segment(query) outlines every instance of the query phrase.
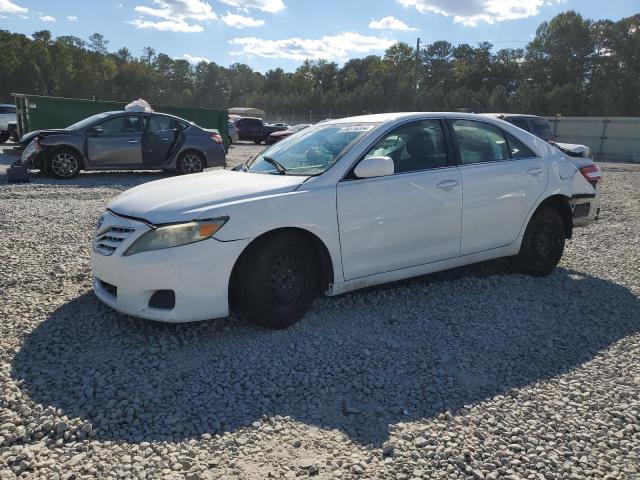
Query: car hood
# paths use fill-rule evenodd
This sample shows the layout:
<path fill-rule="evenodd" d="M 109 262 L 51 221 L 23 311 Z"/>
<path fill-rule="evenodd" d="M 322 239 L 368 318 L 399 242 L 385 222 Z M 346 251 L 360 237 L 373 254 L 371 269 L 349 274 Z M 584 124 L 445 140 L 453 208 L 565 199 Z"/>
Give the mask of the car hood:
<path fill-rule="evenodd" d="M 153 224 L 161 224 L 195 220 L 201 218 L 211 218 L 207 215 L 212 209 L 255 198 L 292 192 L 309 177 L 260 174 L 222 170 L 176 177 L 147 183 L 126 191 L 112 201 L 108 207 L 114 213 L 144 220 Z"/>
<path fill-rule="evenodd" d="M 26 147 L 34 138 L 38 137 L 42 137 L 52 135 L 70 134 L 71 132 L 69 130 L 59 129 L 47 129 L 45 130 L 38 130 L 30 132 L 22 136 L 19 142 L 21 146 Z"/>

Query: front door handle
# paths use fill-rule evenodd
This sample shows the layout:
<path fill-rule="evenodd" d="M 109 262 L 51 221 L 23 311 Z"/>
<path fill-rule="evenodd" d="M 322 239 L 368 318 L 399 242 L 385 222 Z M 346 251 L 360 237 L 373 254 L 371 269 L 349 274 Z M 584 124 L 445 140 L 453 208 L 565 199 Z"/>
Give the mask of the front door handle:
<path fill-rule="evenodd" d="M 532 167 L 534 168 L 530 168 L 527 172 L 529 175 L 536 176 L 540 175 L 544 173 L 544 171 L 542 168 L 536 167 Z"/>
<path fill-rule="evenodd" d="M 437 184 L 437 187 L 444 190 L 450 190 L 458 186 L 459 184 L 458 180 L 453 179 L 449 179 L 441 182 Z"/>
<path fill-rule="evenodd" d="M 169 138 L 163 138 L 161 140 L 163 143 L 167 143 L 169 140 Z"/>

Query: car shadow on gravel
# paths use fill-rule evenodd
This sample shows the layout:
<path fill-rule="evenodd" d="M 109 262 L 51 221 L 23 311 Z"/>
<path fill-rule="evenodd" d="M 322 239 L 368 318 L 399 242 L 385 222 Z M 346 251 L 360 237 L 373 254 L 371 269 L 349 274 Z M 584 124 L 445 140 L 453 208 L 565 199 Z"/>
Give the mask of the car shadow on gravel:
<path fill-rule="evenodd" d="M 175 441 L 247 427 L 264 416 L 287 415 L 303 423 L 339 430 L 363 445 L 379 445 L 388 438 L 390 424 L 427 419 L 445 410 L 455 412 L 460 408 L 566 372 L 590 360 L 618 340 L 640 330 L 638 298 L 626 288 L 602 279 L 561 268 L 545 279 L 505 274 L 497 262 L 338 297 L 319 299 L 300 325 L 285 331 L 265 331 L 233 318 L 178 326 L 164 325 L 123 316 L 103 305 L 89 292 L 58 308 L 27 337 L 12 364 L 12 376 L 35 403 L 60 408 L 64 414 L 92 424 L 96 439 L 136 442 L 156 440 Z"/>

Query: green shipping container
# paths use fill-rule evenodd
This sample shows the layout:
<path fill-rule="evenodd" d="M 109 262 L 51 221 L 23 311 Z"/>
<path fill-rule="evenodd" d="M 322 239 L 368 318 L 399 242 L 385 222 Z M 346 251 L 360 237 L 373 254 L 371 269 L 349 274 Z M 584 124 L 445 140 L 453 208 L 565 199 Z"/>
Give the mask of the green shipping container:
<path fill-rule="evenodd" d="M 92 115 L 109 111 L 122 111 L 129 102 L 100 101 L 21 94 L 14 94 L 17 111 L 18 132 L 20 136 L 35 130 L 64 128 Z M 217 129 L 223 137 L 228 139 L 228 110 L 218 109 L 172 106 L 151 105 L 154 111 L 174 115 L 194 123 L 204 128 Z"/>

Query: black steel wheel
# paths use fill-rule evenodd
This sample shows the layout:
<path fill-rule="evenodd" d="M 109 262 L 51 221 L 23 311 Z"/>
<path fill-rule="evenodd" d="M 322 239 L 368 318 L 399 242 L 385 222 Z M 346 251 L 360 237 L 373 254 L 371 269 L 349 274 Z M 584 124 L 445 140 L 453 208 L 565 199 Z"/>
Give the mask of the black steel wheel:
<path fill-rule="evenodd" d="M 564 224 L 558 212 L 552 209 L 543 209 L 534 215 L 526 229 L 520 252 L 515 258 L 515 264 L 518 271 L 535 276 L 546 276 L 553 272 L 562 257 L 566 239 L 566 234 Z"/>
<path fill-rule="evenodd" d="M 282 232 L 271 235 L 250 246 L 242 255 L 234 271 L 232 283 L 234 303 L 241 315 L 253 323 L 270 329 L 283 329 L 297 323 L 308 311 L 319 290 L 319 280 L 318 265 L 314 250 L 307 244 L 304 236 L 293 233 Z"/>

